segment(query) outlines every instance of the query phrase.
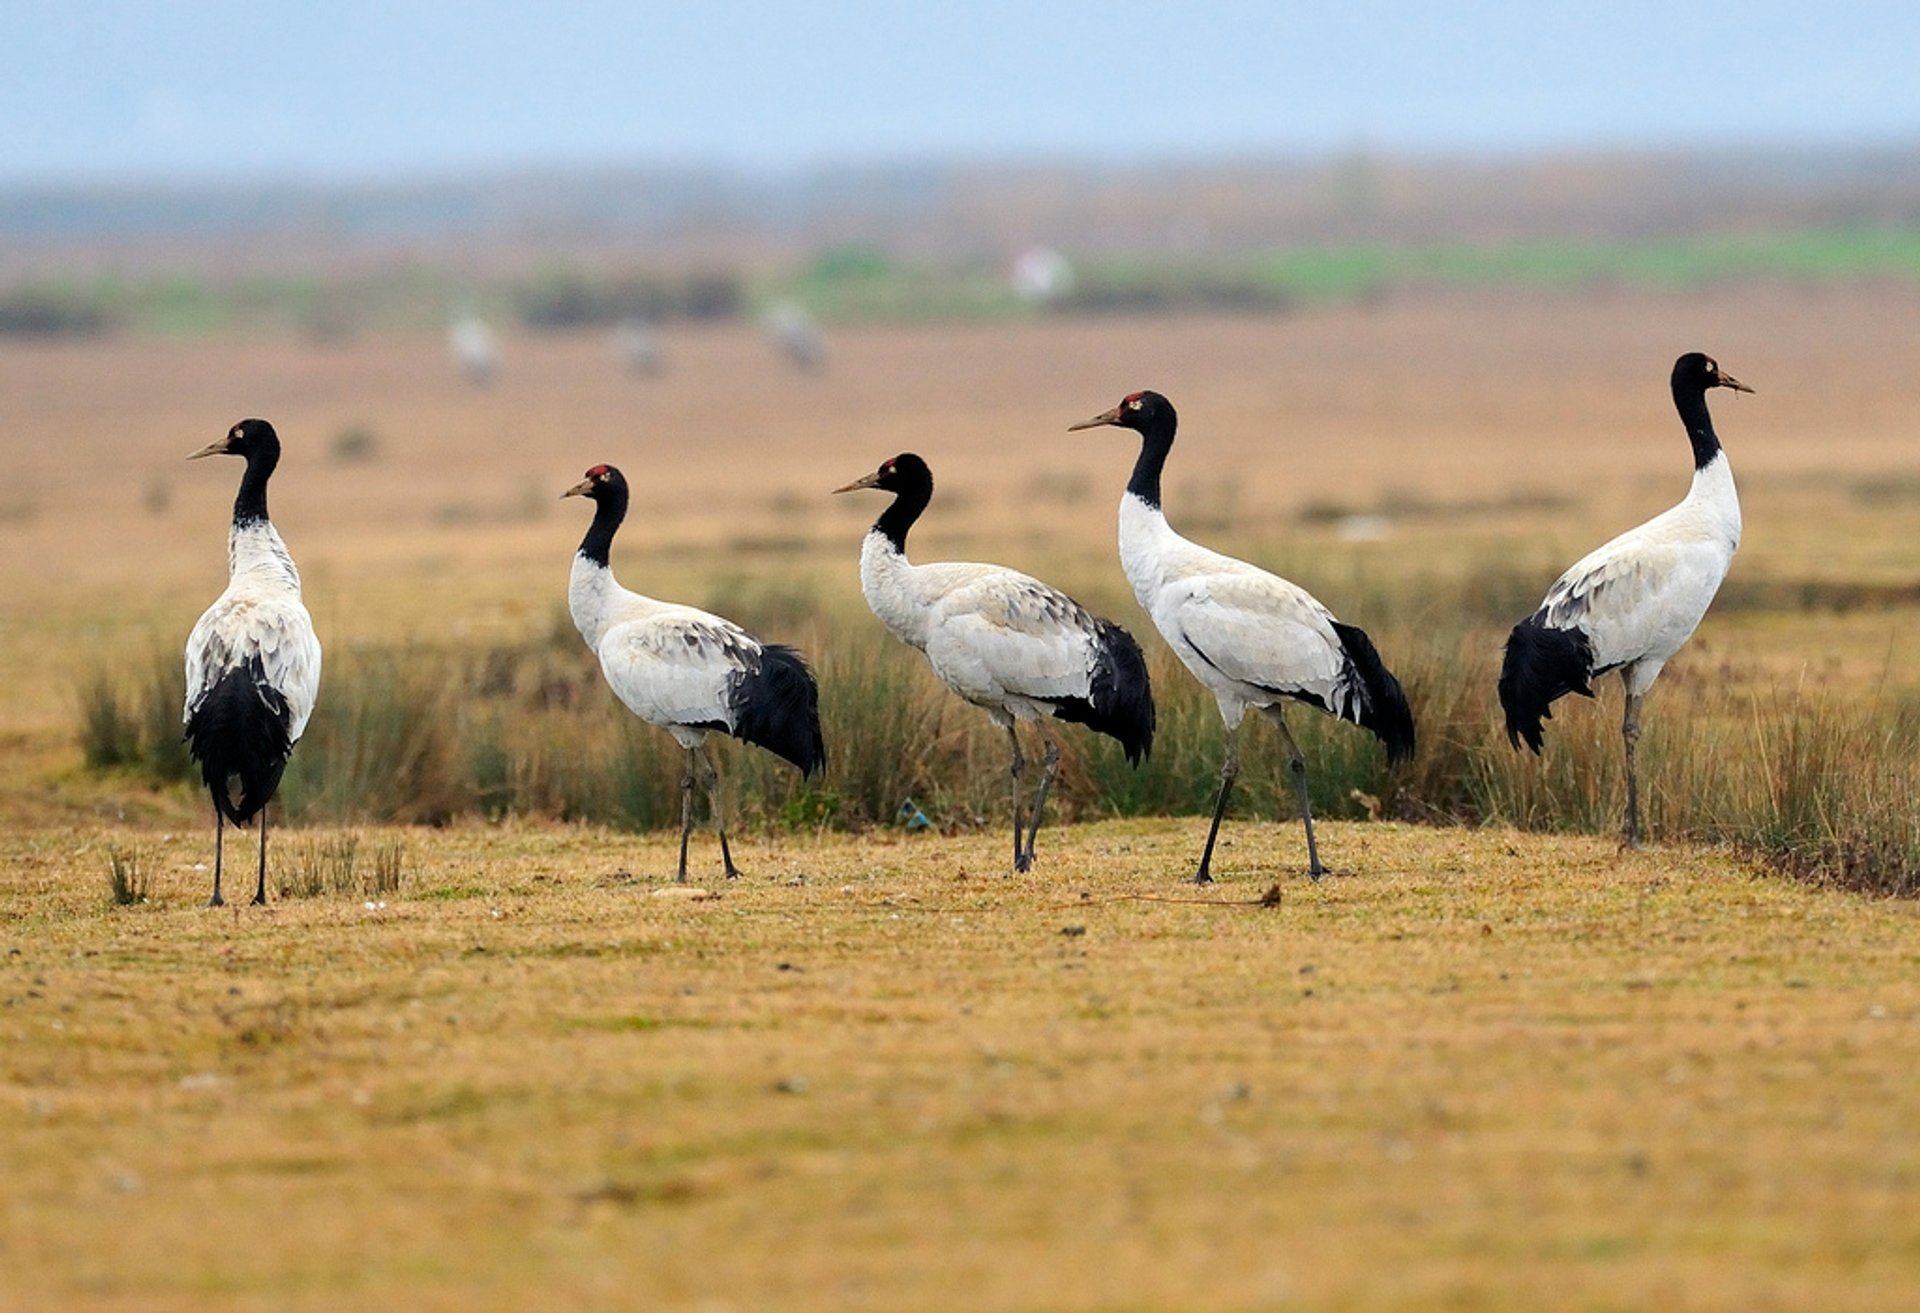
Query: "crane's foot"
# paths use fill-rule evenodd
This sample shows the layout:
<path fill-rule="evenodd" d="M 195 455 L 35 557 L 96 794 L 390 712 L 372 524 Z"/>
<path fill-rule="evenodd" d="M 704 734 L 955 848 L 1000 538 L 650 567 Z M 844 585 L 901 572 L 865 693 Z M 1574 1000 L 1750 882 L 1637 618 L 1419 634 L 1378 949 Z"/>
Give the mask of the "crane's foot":
<path fill-rule="evenodd" d="M 257 906 L 265 906 L 268 900 L 263 893 L 257 893 L 250 901 L 250 905 Z"/>
<path fill-rule="evenodd" d="M 1201 886 L 1209 886 L 1214 884 L 1214 879 L 1206 869 L 1201 869 L 1192 878 L 1191 883 Z"/>
<path fill-rule="evenodd" d="M 742 878 L 743 872 L 738 868 L 729 863 L 724 870 L 724 877 L 729 880 L 736 880 Z"/>
<path fill-rule="evenodd" d="M 1316 883 L 1320 881 L 1323 877 L 1335 874 L 1331 869 L 1316 862 L 1309 869 L 1307 873 L 1309 879 Z"/>
<path fill-rule="evenodd" d="M 225 906 L 225 900 L 219 893 L 215 893 L 209 900 L 207 904 L 209 908 Z"/>
<path fill-rule="evenodd" d="M 1033 859 L 1031 853 L 1022 853 L 1016 857 L 1014 864 L 1014 871 L 1021 874 L 1029 873 L 1033 866 Z"/>

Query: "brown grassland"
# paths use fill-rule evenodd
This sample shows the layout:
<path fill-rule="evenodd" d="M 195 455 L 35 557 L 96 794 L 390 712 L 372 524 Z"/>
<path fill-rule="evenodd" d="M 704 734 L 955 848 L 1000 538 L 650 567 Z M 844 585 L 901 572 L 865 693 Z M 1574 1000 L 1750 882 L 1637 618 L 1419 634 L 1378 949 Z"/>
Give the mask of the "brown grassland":
<path fill-rule="evenodd" d="M 1428 298 L 1272 320 L 1067 321 L 837 333 L 824 376 L 795 375 L 739 327 L 674 334 L 664 377 L 623 377 L 597 334 L 510 338 L 496 388 L 464 387 L 432 338 L 5 345 L 0 352 L 0 824 L 0 1307 L 1376 1308 L 1900 1308 L 1920 1299 L 1920 927 L 1913 904 L 1792 880 L 1723 847 L 1671 841 L 1625 855 L 1605 836 L 1332 821 L 1322 842 L 1337 879 L 1304 881 L 1297 824 L 1230 820 L 1219 887 L 1184 886 L 1204 817 L 1105 819 L 1044 830 L 1033 877 L 1003 876 L 997 754 L 979 752 L 932 834 L 743 820 L 744 881 L 670 890 L 671 838 L 521 816 L 347 831 L 324 818 L 275 829 L 277 885 L 348 837 L 402 850 L 401 883 L 205 910 L 211 840 L 198 796 L 129 772 L 83 770 L 75 730 L 90 675 L 146 672 L 220 588 L 234 464 L 180 460 L 245 413 L 273 418 L 288 446 L 272 495 L 337 679 L 364 650 L 481 651 L 551 633 L 584 516 L 555 498 L 594 461 L 622 464 L 639 491 L 614 566 L 631 587 L 701 602 L 735 598 L 822 658 L 866 631 L 853 557 L 879 502 L 824 493 L 902 449 L 926 455 L 940 485 L 914 553 L 999 560 L 1057 580 L 1152 641 L 1112 558 L 1113 508 L 1133 453 L 1123 437 L 1063 431 L 1138 386 L 1164 390 L 1182 410 L 1167 508 L 1193 535 L 1282 567 L 1396 654 L 1442 626 L 1489 660 L 1499 629 L 1449 619 L 1451 600 L 1515 575 L 1543 586 L 1581 551 L 1678 498 L 1688 471 L 1664 376 L 1680 349 L 1706 348 L 1759 393 L 1714 401 L 1748 522 L 1730 591 L 1648 704 L 1677 768 L 1652 785 L 1656 831 L 1676 830 L 1747 744 L 1740 707 L 1818 699 L 1894 719 L 1920 692 L 1912 405 L 1920 364 L 1920 303 L 1904 285 Z M 1552 749 L 1610 752 L 1614 691 L 1555 720 Z M 1205 774 L 1218 724 L 1148 766 Z M 375 436 L 370 460 L 336 459 L 338 435 L 359 425 Z M 115 860 L 145 883 L 123 906 L 108 891 Z M 1349 541 L 1350 512 L 1382 513 L 1385 534 Z M 1070 817 L 1104 814 L 1086 787 L 1062 800 Z M 896 651 L 905 686 L 928 695 L 912 653 Z"/>

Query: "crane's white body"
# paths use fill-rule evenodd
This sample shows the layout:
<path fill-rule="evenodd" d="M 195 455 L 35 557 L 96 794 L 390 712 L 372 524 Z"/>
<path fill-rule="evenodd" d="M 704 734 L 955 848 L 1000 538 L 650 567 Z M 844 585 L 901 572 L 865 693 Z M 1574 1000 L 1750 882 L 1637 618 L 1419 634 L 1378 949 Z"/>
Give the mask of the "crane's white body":
<path fill-rule="evenodd" d="M 1595 674 L 1619 668 L 1630 694 L 1642 695 L 1697 628 L 1728 572 L 1741 538 L 1741 514 L 1733 477 L 1724 450 L 1695 472 L 1689 492 L 1679 504 L 1584 556 L 1550 587 L 1540 607 L 1547 627 L 1581 631 L 1590 643 Z"/>
<path fill-rule="evenodd" d="M 263 519 L 236 525 L 229 535 L 229 585 L 193 626 L 185 650 L 186 695 L 182 721 L 190 721 L 214 686 L 230 671 L 258 658 L 264 683 L 283 699 L 287 706 L 289 743 L 300 740 L 316 704 L 322 657 L 321 648 L 302 598 L 299 573 L 284 543 L 270 522 Z"/>
<path fill-rule="evenodd" d="M 1289 696 L 1303 695 L 1342 716 L 1354 695 L 1351 670 L 1328 609 L 1300 587 L 1269 572 L 1187 540 L 1170 527 L 1162 510 L 1130 492 L 1122 494 L 1119 516 L 1119 549 L 1123 568 L 1138 601 L 1184 665 L 1214 696 L 1229 732 L 1238 728 L 1248 708 L 1273 706 Z"/>
<path fill-rule="evenodd" d="M 617 697 L 641 720 L 670 732 L 683 748 L 697 748 L 711 729 L 731 733 L 737 728 L 739 684 L 760 662 L 761 644 L 733 622 L 693 607 L 659 601 L 621 587 L 607 567 L 576 554 L 569 581 L 569 611 L 585 642 L 598 656 L 604 676 Z"/>
<path fill-rule="evenodd" d="M 936 676 L 956 695 L 985 710 L 1001 726 L 1050 716 L 1059 700 L 1091 698 L 1098 639 L 1094 617 L 1061 591 L 1023 573 L 997 565 L 957 562 L 915 565 L 877 528 L 863 541 L 860 572 L 863 595 L 876 615 L 899 640 L 923 652 Z"/>

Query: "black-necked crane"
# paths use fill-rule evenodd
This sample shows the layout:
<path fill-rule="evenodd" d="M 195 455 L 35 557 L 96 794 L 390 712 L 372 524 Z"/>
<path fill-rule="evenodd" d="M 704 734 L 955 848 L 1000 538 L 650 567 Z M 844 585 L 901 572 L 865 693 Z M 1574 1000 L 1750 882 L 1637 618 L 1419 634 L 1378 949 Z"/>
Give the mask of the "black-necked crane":
<path fill-rule="evenodd" d="M 1692 635 L 1725 578 L 1741 537 L 1741 514 L 1733 476 L 1706 406 L 1706 392 L 1716 386 L 1752 393 L 1705 354 L 1692 351 L 1676 360 L 1670 379 L 1672 397 L 1691 444 L 1694 470 L 1690 491 L 1680 503 L 1583 557 L 1551 586 L 1537 611 L 1514 627 L 1507 643 L 1498 688 L 1511 744 L 1541 752 L 1544 719 L 1551 719 L 1550 704 L 1568 692 L 1594 697 L 1590 681 L 1618 669 L 1626 693 L 1622 725 L 1627 795 L 1622 843 L 1636 848 L 1641 838 L 1636 762 L 1642 702 L 1663 668 Z"/>
<path fill-rule="evenodd" d="M 459 317 L 449 326 L 448 349 L 458 369 L 471 384 L 482 389 L 489 388 L 496 381 L 500 368 L 500 353 L 496 339 L 487 324 L 476 315 L 467 314 Z"/>
<path fill-rule="evenodd" d="M 775 304 L 763 317 L 763 326 L 769 341 L 794 367 L 804 373 L 820 373 L 825 369 L 827 357 L 825 340 L 815 318 L 797 303 L 788 301 Z"/>
<path fill-rule="evenodd" d="M 665 356 L 657 331 L 649 321 L 636 317 L 627 317 L 616 325 L 611 341 L 614 356 L 627 373 L 644 376 L 654 376 L 664 372 Z"/>
<path fill-rule="evenodd" d="M 912 564 L 906 557 L 907 534 L 932 499 L 933 479 L 921 457 L 908 452 L 883 462 L 876 471 L 835 490 L 879 489 L 895 496 L 867 535 L 861 548 L 861 588 L 873 612 L 897 638 L 924 653 L 940 681 L 1007 732 L 1011 749 L 1014 870 L 1030 871 L 1047 795 L 1061 754 L 1046 722 L 1051 719 L 1083 724 L 1118 741 L 1135 767 L 1150 753 L 1156 719 L 1148 673 L 1139 645 L 1122 627 L 1093 614 L 1062 592 L 1030 576 L 998 565 L 958 562 Z M 1028 826 L 1023 833 L 1023 758 L 1016 726 L 1023 721 L 1035 721 L 1044 744 L 1043 767 Z"/>
<path fill-rule="evenodd" d="M 211 906 L 221 906 L 224 822 L 243 826 L 259 816 L 259 876 L 253 903 L 266 903 L 267 807 L 315 707 L 321 667 L 321 649 L 302 599 L 298 570 L 268 515 L 267 486 L 282 451 L 275 429 L 263 419 L 247 419 L 188 459 L 224 454 L 242 456 L 246 464 L 234 505 L 229 541 L 229 583 L 192 629 L 185 648 L 185 737 L 211 795 L 216 817 L 216 858 Z"/>
<path fill-rule="evenodd" d="M 731 857 L 717 772 L 704 744 L 709 733 L 719 732 L 765 748 L 810 775 L 825 769 L 826 753 L 819 721 L 817 684 L 800 654 L 788 646 L 762 643 L 730 620 L 692 607 L 656 600 L 621 587 L 608 564 L 612 541 L 629 508 L 629 484 L 618 469 L 602 463 L 561 496 L 583 496 L 595 502 L 595 514 L 573 561 L 568 591 L 570 614 L 616 696 L 639 718 L 670 733 L 687 754 L 681 781 L 682 824 L 677 881 L 685 883 L 696 769 L 706 789 L 727 879 L 741 874 Z"/>
<path fill-rule="evenodd" d="M 1256 708 L 1271 717 L 1286 743 L 1306 834 L 1311 878 L 1324 875 L 1313 833 L 1305 760 L 1284 719 L 1283 703 L 1296 700 L 1369 729 L 1384 743 L 1390 764 L 1410 758 L 1415 744 L 1414 720 L 1400 685 L 1362 629 L 1342 623 L 1304 589 L 1265 570 L 1193 543 L 1172 530 L 1162 509 L 1161 477 L 1176 434 L 1177 413 L 1164 396 L 1147 390 L 1129 395 L 1110 411 L 1069 427 L 1075 430 L 1108 425 L 1131 429 L 1141 436 L 1141 449 L 1119 508 L 1119 548 L 1122 565 L 1139 602 L 1181 661 L 1215 698 L 1225 726 L 1226 744 L 1217 799 L 1195 882 L 1210 883 L 1214 845 L 1239 769 L 1238 735 L 1247 710 Z"/>

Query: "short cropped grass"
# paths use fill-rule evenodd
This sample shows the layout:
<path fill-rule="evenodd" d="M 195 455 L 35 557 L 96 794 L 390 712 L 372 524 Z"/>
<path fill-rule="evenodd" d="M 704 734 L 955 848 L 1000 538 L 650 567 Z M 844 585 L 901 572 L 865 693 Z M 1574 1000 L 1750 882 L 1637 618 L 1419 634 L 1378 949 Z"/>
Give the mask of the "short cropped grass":
<path fill-rule="evenodd" d="M 521 823 L 407 831 L 408 882 L 381 906 L 328 897 L 205 909 L 205 836 L 116 835 L 153 853 L 150 901 L 117 908 L 98 896 L 99 837 L 91 831 L 8 833 L 0 854 L 17 876 L 0 891 L 0 1129 L 9 1302 L 25 1307 L 640 1307 L 1200 1309 L 1265 1307 L 1900 1308 L 1919 1279 L 1920 1089 L 1920 921 L 1907 901 L 1869 900 L 1762 877 L 1724 854 L 1666 848 L 1624 855 L 1608 840 L 1383 823 L 1327 825 L 1324 851 L 1343 875 L 1310 885 L 1296 826 L 1245 822 L 1229 831 L 1215 891 L 1182 886 L 1203 821 L 1109 821 L 1045 834 L 1033 876 L 1002 876 L 999 835 L 793 835 L 741 843 L 742 882 L 720 882 L 711 840 L 698 844 L 692 891 L 672 888 L 672 837 Z"/>

